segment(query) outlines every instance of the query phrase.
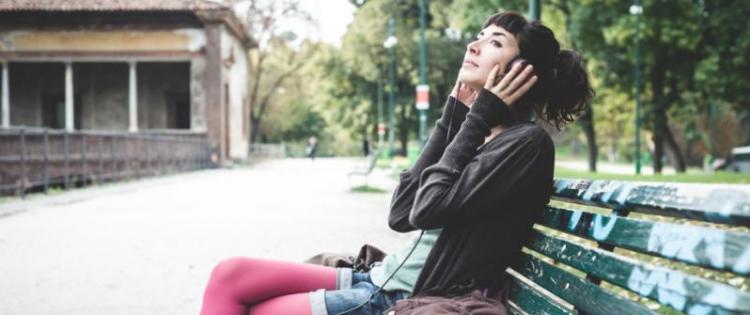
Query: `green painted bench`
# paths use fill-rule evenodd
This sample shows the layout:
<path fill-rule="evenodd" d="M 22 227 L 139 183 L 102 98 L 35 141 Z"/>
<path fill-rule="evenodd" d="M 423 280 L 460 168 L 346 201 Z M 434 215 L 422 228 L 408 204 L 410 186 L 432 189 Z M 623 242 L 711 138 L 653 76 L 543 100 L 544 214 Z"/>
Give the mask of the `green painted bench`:
<path fill-rule="evenodd" d="M 750 185 L 737 185 L 650 183 L 556 179 L 552 200 L 546 208 L 518 262 L 507 271 L 513 281 L 509 293 L 510 314 L 626 314 L 750 314 L 750 294 L 746 291 L 750 281 Z"/>

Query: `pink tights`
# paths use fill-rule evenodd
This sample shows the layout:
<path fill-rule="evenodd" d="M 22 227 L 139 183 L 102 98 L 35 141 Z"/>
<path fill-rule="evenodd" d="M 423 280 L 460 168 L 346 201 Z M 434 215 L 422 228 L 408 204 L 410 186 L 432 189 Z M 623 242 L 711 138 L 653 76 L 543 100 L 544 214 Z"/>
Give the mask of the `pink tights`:
<path fill-rule="evenodd" d="M 215 267 L 211 275 L 204 294 L 201 315 L 245 315 L 294 314 L 307 315 L 311 314 L 308 292 L 319 289 L 336 290 L 336 269 L 316 265 L 250 258 L 232 258 L 221 262 Z"/>

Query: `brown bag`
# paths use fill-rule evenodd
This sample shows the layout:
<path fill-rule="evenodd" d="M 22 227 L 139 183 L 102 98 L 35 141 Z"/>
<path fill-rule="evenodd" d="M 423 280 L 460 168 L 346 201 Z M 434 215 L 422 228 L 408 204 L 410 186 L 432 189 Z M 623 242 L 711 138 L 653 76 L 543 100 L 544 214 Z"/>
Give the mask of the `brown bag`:
<path fill-rule="evenodd" d="M 383 251 L 369 244 L 365 244 L 361 248 L 357 257 L 345 254 L 323 253 L 316 255 L 306 260 L 305 262 L 324 266 L 341 268 L 345 267 L 354 269 L 355 271 L 366 272 L 372 268 L 375 262 L 379 262 L 383 260 L 386 255 Z"/>
<path fill-rule="evenodd" d="M 480 290 L 476 290 L 464 295 L 453 297 L 427 296 L 419 296 L 397 301 L 395 305 L 384 312 L 385 315 L 488 315 L 507 315 L 507 309 L 505 305 L 502 301 L 492 298 L 485 297 Z"/>

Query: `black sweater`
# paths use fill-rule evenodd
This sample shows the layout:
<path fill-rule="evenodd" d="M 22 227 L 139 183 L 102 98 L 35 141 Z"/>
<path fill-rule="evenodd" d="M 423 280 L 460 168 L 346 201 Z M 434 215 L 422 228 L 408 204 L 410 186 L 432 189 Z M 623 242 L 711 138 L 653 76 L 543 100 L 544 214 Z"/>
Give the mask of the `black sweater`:
<path fill-rule="evenodd" d="M 549 198 L 553 186 L 554 146 L 547 132 L 530 121 L 520 121 L 514 118 L 508 106 L 490 91 L 482 89 L 471 109 L 450 97 L 422 153 L 412 168 L 401 173 L 400 182 L 393 195 L 388 225 L 397 232 L 444 228 L 429 255 L 415 285 L 412 295 L 460 295 L 475 289 L 488 288 L 493 294 L 504 285 L 504 271 L 519 254 L 522 244 L 529 236 L 533 222 L 541 213 Z M 501 124 L 508 127 L 488 143 L 483 144 L 486 136 L 490 135 L 490 128 Z"/>

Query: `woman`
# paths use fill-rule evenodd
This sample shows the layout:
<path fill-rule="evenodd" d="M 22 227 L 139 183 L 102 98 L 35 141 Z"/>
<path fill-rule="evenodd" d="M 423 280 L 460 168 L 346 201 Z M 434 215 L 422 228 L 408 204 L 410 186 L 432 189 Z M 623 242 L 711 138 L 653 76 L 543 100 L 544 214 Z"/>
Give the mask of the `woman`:
<path fill-rule="evenodd" d="M 379 314 L 398 300 L 417 295 L 461 295 L 478 289 L 494 296 L 505 286 L 504 271 L 517 255 L 535 220 L 549 199 L 553 181 L 554 147 L 546 132 L 531 121 L 532 113 L 559 128 L 575 119 L 593 94 L 580 59 L 572 51 L 561 51 L 552 31 L 537 22 L 528 22 L 520 14 L 508 12 L 491 15 L 475 40 L 469 43 L 455 87 L 422 153 L 412 168 L 403 172 L 392 200 L 388 226 L 399 232 L 424 230 L 413 246 L 390 255 L 368 273 L 352 273 L 351 269 L 337 269 L 311 265 L 246 258 L 234 258 L 220 263 L 213 272 L 205 292 L 202 315 L 251 314 Z M 510 67 L 510 61 L 519 56 L 528 61 L 528 67 L 518 63 Z"/>

